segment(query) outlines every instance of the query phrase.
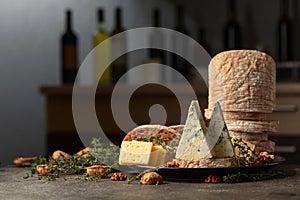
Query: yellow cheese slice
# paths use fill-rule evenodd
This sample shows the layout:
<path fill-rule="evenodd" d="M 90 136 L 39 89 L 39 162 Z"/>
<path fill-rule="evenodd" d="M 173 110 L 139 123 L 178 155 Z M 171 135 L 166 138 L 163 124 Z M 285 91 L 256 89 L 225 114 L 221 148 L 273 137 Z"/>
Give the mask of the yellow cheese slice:
<path fill-rule="evenodd" d="M 166 150 L 160 145 L 157 145 L 153 146 L 152 142 L 146 142 L 133 140 L 131 141 L 123 141 L 121 145 L 121 149 L 119 159 L 119 164 L 122 165 L 138 165 L 155 166 L 159 166 L 171 160 L 168 155 Z"/>
<path fill-rule="evenodd" d="M 152 148 L 153 145 L 152 142 L 146 142 L 138 141 L 132 140 L 134 141 L 123 141 L 121 145 L 121 149 L 119 159 L 119 164 L 122 165 L 147 165 L 149 164 Z"/>

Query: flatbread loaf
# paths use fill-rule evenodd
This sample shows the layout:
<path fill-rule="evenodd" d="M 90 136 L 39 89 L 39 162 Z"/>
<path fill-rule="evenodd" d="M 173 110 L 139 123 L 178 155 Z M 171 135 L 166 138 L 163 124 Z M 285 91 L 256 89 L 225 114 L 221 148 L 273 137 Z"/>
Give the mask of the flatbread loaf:
<path fill-rule="evenodd" d="M 171 125 L 173 126 L 169 126 L 169 128 L 174 129 L 178 134 L 182 135 L 184 127 L 184 125 Z"/>
<path fill-rule="evenodd" d="M 212 109 L 215 103 L 219 101 L 223 110 L 226 111 L 249 112 L 270 113 L 274 110 L 275 106 L 276 68 L 275 61 L 265 53 L 253 50 L 234 50 L 223 52 L 215 56 L 211 61 L 209 65 L 209 92 L 208 109 Z"/>
<path fill-rule="evenodd" d="M 229 131 L 230 136 L 233 137 L 235 136 L 243 139 L 249 141 L 263 141 L 268 140 L 268 134 L 267 132 L 255 133 L 238 132 L 236 131 Z"/>
<path fill-rule="evenodd" d="M 260 120 L 265 120 L 267 119 L 267 115 L 266 113 L 250 112 L 237 112 L 223 111 L 224 119 L 230 119 L 247 120 L 257 120 L 262 121 Z M 205 109 L 205 117 L 208 121 L 211 117 L 212 111 L 211 109 Z"/>
<path fill-rule="evenodd" d="M 180 138 L 181 126 L 181 125 L 171 128 L 166 126 L 156 125 L 143 125 L 137 127 L 131 131 L 124 137 L 123 141 L 130 141 L 134 140 L 141 141 L 152 141 L 153 145 L 164 145 L 174 140 L 175 139 Z"/>
<path fill-rule="evenodd" d="M 243 132 L 250 133 L 255 133 L 270 132 L 274 133 L 278 132 L 279 126 L 279 121 L 277 120 L 270 120 L 260 121 L 242 120 L 226 120 L 226 123 L 229 131 Z"/>
<path fill-rule="evenodd" d="M 275 149 L 275 142 L 270 140 L 265 140 L 267 141 L 248 141 L 251 143 L 255 145 L 255 150 L 257 153 L 262 152 L 274 153 Z"/>

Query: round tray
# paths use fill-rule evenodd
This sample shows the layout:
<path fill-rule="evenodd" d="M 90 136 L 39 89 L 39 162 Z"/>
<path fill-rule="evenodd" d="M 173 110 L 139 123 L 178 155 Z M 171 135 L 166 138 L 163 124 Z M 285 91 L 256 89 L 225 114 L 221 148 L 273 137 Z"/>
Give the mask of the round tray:
<path fill-rule="evenodd" d="M 246 174 L 263 172 L 265 171 L 275 167 L 285 161 L 285 158 L 284 158 L 280 156 L 275 156 L 275 159 L 273 163 L 254 166 L 230 167 L 226 168 L 158 168 L 158 173 L 162 175 L 163 176 L 165 180 L 174 181 L 198 181 L 205 178 L 210 175 L 218 176 L 222 176 L 231 174 L 240 173 L 248 173 Z"/>

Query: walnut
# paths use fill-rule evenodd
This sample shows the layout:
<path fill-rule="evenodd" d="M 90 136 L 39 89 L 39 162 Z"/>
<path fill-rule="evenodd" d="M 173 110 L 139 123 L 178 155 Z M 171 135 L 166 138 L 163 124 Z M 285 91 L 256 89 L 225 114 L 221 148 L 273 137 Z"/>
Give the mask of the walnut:
<path fill-rule="evenodd" d="M 87 169 L 87 173 L 89 176 L 93 176 L 100 175 L 102 177 L 106 177 L 108 174 L 110 166 L 109 168 L 109 166 L 99 165 L 95 165 L 85 168 Z"/>
<path fill-rule="evenodd" d="M 209 175 L 207 178 L 206 176 L 205 183 L 220 183 L 221 182 L 221 178 L 219 176 L 215 176 Z"/>
<path fill-rule="evenodd" d="M 34 158 L 32 157 L 28 157 L 22 158 L 24 157 L 18 157 L 20 158 L 15 158 L 13 161 L 14 164 L 18 167 L 27 166 L 34 162 Z"/>
<path fill-rule="evenodd" d="M 121 173 L 115 173 L 111 176 L 111 180 L 114 181 L 123 181 L 127 179 L 127 176 L 125 174 Z"/>
<path fill-rule="evenodd" d="M 60 150 L 55 150 L 57 151 L 53 152 L 52 157 L 53 159 L 57 159 L 61 157 L 62 158 L 67 159 L 71 156 L 69 154 Z"/>
<path fill-rule="evenodd" d="M 267 153 L 269 152 L 260 152 L 260 153 L 257 158 L 260 163 L 262 164 L 266 164 L 271 163 L 273 162 L 275 158 L 274 155 L 270 154 Z"/>
<path fill-rule="evenodd" d="M 173 160 L 174 161 L 168 162 L 167 163 L 167 167 L 171 167 L 178 168 L 179 167 L 179 163 L 178 162 Z"/>
<path fill-rule="evenodd" d="M 51 171 L 51 170 L 48 164 L 44 164 L 40 165 L 37 165 L 36 168 L 37 172 L 44 176 L 45 175 L 49 174 Z"/>
<path fill-rule="evenodd" d="M 221 178 L 218 176 L 213 176 L 212 179 L 212 183 L 220 183 L 221 182 Z"/>
<path fill-rule="evenodd" d="M 210 174 L 209 176 L 205 178 L 205 183 L 211 183 L 212 176 Z"/>
<path fill-rule="evenodd" d="M 89 154 L 90 156 L 91 148 L 87 147 L 84 149 L 83 149 L 76 153 L 78 156 L 86 158 Z"/>
<path fill-rule="evenodd" d="M 145 185 L 150 185 L 161 184 L 163 181 L 162 176 L 155 172 L 149 172 L 145 174 L 142 177 L 140 182 Z"/>

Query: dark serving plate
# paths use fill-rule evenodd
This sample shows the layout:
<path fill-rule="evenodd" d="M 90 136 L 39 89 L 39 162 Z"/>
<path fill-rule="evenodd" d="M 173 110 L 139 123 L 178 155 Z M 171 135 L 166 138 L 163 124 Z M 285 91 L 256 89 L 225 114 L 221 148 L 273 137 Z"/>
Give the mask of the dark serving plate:
<path fill-rule="evenodd" d="M 240 167 L 218 168 L 159 168 L 157 172 L 163 176 L 165 180 L 174 181 L 198 181 L 205 178 L 210 175 L 218 176 L 222 176 L 231 174 L 240 173 L 246 173 L 248 174 L 253 173 L 257 173 L 265 171 L 275 167 L 285 161 L 285 158 L 284 158 L 280 156 L 275 156 L 275 159 L 273 163 L 256 166 L 246 166 Z"/>

